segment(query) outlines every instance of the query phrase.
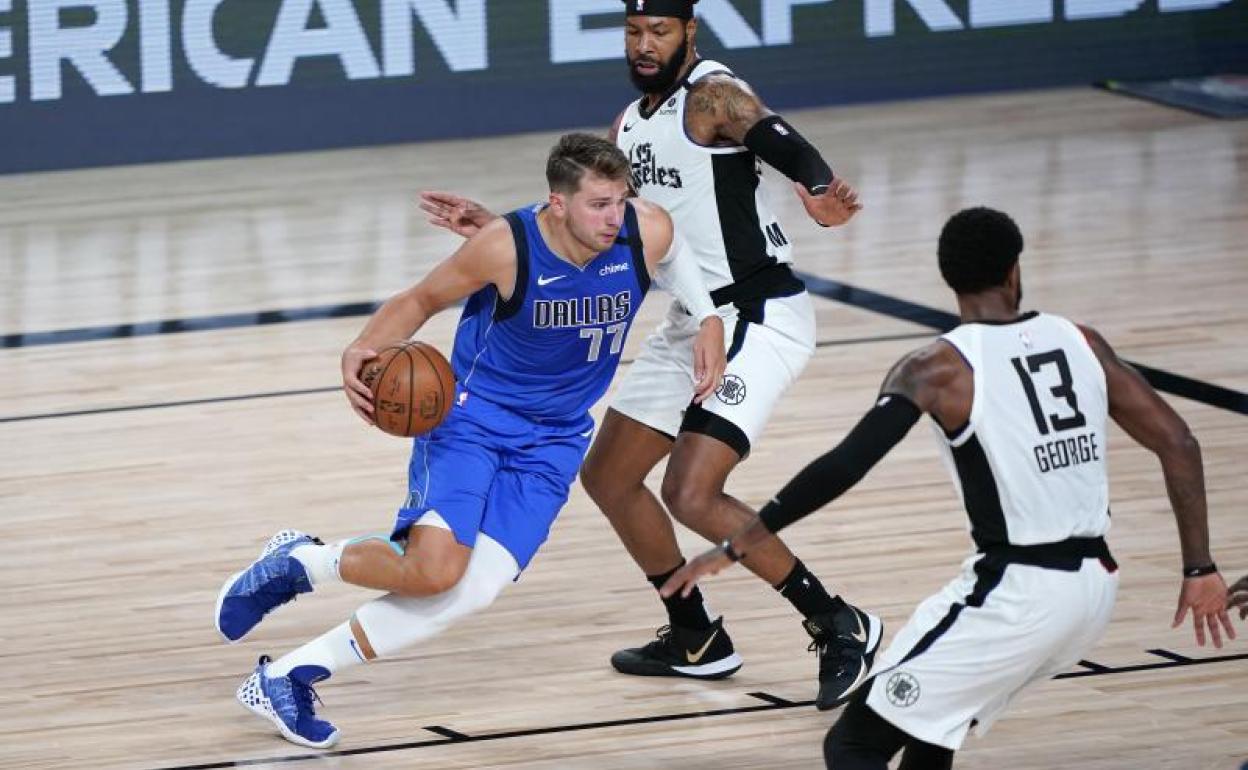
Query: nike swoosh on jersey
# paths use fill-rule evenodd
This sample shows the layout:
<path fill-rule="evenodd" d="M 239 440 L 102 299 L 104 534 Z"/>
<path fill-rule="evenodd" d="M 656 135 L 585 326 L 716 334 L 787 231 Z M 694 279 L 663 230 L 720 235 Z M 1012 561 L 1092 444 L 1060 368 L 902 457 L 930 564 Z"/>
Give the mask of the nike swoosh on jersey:
<path fill-rule="evenodd" d="M 623 132 L 627 132 L 631 130 L 631 129 L 635 124 L 635 122 L 631 123 L 626 123 L 622 128 Z"/>
<path fill-rule="evenodd" d="M 695 664 L 699 662 L 721 629 L 716 629 L 700 649 L 695 652 L 686 650 L 686 658 L 689 664 Z"/>
<path fill-rule="evenodd" d="M 566 275 L 557 275 L 548 278 L 540 274 L 537 280 L 538 286 L 544 286 L 567 277 Z"/>

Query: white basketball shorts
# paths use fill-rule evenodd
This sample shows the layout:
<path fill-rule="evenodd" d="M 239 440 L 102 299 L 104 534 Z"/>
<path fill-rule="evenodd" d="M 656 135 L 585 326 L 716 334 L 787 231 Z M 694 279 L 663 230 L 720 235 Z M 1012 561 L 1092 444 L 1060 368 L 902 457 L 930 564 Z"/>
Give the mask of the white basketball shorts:
<path fill-rule="evenodd" d="M 763 430 L 779 398 L 804 370 L 815 349 L 815 317 L 810 295 L 804 291 L 794 295 L 722 306 L 718 309 L 724 323 L 729 358 L 724 378 L 716 392 L 685 420 L 693 395 L 693 343 L 699 327 L 677 302 L 671 306 L 664 321 L 644 342 L 639 354 L 622 379 L 610 407 L 658 431 L 673 437 L 683 429 L 706 433 L 725 441 L 744 457 Z"/>
<path fill-rule="evenodd" d="M 1101 636 L 1112 614 L 1119 578 L 1096 558 L 1084 559 L 1078 572 L 1013 563 L 1004 565 L 978 554 L 965 560 L 961 574 L 938 593 L 923 601 L 875 664 L 866 703 L 884 719 L 920 740 L 957 751 L 975 720 L 977 734 L 984 734 L 1018 692 L 1030 683 L 1051 678 L 1081 660 Z"/>

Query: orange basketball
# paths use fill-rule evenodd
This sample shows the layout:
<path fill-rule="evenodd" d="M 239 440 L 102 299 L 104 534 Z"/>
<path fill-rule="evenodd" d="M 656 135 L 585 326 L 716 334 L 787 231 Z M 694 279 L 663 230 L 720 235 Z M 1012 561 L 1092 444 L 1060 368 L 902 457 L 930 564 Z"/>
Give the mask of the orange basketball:
<path fill-rule="evenodd" d="M 365 363 L 359 377 L 373 391 L 374 421 L 381 430 L 392 435 L 408 437 L 421 435 L 433 429 L 445 418 L 450 409 L 455 390 L 455 376 L 448 362 L 437 349 L 423 342 L 411 341 L 389 346 L 380 351 L 377 357 Z"/>

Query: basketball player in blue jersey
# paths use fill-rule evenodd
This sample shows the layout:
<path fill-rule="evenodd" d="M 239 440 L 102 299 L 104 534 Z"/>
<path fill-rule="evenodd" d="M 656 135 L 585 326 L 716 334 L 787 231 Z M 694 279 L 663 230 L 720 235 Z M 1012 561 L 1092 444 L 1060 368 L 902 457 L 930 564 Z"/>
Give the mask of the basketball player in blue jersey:
<path fill-rule="evenodd" d="M 342 356 L 342 373 L 347 396 L 358 415 L 372 423 L 371 394 L 358 377 L 363 365 L 388 343 L 412 337 L 433 314 L 467 298 L 452 356 L 457 382 L 454 404 L 444 422 L 414 443 L 409 472 L 408 496 L 389 535 L 363 537 L 329 545 L 291 529 L 277 533 L 250 567 L 224 581 L 216 607 L 216 628 L 231 643 L 243 637 L 272 609 L 325 583 L 340 581 L 389 593 L 360 607 L 349 620 L 274 662 L 266 656 L 238 690 L 238 699 L 249 709 L 273 722 L 285 739 L 319 749 L 338 742 L 338 729 L 314 714 L 312 685 L 347 667 L 396 652 L 442 631 L 451 623 L 486 606 L 529 564 L 566 500 L 595 428 L 589 410 L 605 391 L 617 367 L 625 337 L 653 277 L 701 319 L 690 362 L 698 401 L 712 394 L 725 366 L 723 328 L 702 282 L 700 271 L 661 206 L 629 199 L 628 160 L 610 141 L 580 133 L 560 138 L 548 158 L 549 201 L 543 205 L 520 209 L 489 224 L 414 286 L 385 302 Z"/>
<path fill-rule="evenodd" d="M 1118 582 L 1117 567 L 1104 538 L 1110 525 L 1106 464 L 1107 422 L 1111 417 L 1128 435 L 1158 456 L 1178 528 L 1183 568 L 1174 628 L 1191 612 L 1198 645 L 1236 637 L 1227 613 L 1227 588 L 1210 554 L 1201 448 L 1183 420 L 1098 333 L 1055 315 L 1020 311 L 1022 235 L 1011 218 L 992 209 L 976 208 L 957 213 L 945 225 L 938 244 L 940 271 L 957 296 L 962 325 L 899 360 L 886 377 L 877 402 L 838 446 L 800 471 L 743 529 L 681 569 L 662 590 L 675 596 L 688 591 L 699 577 L 716 572 L 773 538 L 773 534 L 847 492 L 927 413 L 964 504 L 977 553 L 964 562 L 961 575 L 922 603 L 873 667 L 870 683 L 860 689 L 826 737 L 824 751 L 828 766 L 841 770 L 883 770 L 901 749 L 903 770 L 948 769 L 971 726 L 982 734 L 1026 685 L 1060 674 L 1081 659 L 1100 638 L 1112 614 Z"/>
<path fill-rule="evenodd" d="M 626 49 L 630 78 L 642 95 L 616 118 L 610 136 L 630 157 L 636 194 L 667 209 L 698 260 L 731 340 L 727 373 L 714 397 L 692 406 L 686 361 L 697 326 L 685 307 L 676 301 L 623 378 L 581 473 L 582 482 L 644 574 L 657 589 L 684 562 L 669 517 L 644 479 L 659 462 L 669 457 L 660 495 L 675 519 L 715 543 L 734 531 L 753 513 L 724 491 L 726 480 L 761 435 L 773 409 L 815 352 L 815 310 L 801 280 L 791 271 L 792 249 L 759 184 L 759 159 L 788 176 L 810 217 L 823 226 L 845 224 L 861 207 L 852 188 L 836 178 L 817 150 L 790 124 L 767 109 L 756 94 L 725 65 L 699 58 L 695 46 L 697 23 L 690 0 L 626 0 Z M 819 658 L 818 708 L 827 709 L 842 703 L 863 680 L 882 635 L 881 621 L 828 593 L 815 575 L 776 538 L 751 553 L 745 565 L 779 591 L 802 614 Z M 671 597 L 664 602 L 669 622 L 648 645 L 617 651 L 610 663 L 626 674 L 714 679 L 731 675 L 743 664 L 720 618 L 712 615 L 696 590 L 690 597 Z M 434 223 L 468 235 L 492 216 L 477 203 L 446 193 L 424 193 L 422 204 Z"/>

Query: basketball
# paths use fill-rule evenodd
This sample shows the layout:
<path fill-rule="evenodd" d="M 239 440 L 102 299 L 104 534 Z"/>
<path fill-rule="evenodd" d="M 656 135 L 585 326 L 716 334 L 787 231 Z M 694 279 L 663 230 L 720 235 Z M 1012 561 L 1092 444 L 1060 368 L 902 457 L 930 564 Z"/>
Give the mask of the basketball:
<path fill-rule="evenodd" d="M 389 346 L 380 351 L 377 357 L 365 363 L 359 377 L 373 392 L 374 420 L 382 431 L 395 436 L 410 437 L 424 434 L 438 425 L 448 413 L 454 396 L 455 376 L 448 362 L 436 348 L 423 342 L 411 341 Z"/>

